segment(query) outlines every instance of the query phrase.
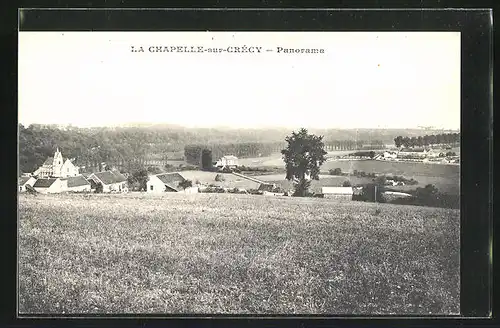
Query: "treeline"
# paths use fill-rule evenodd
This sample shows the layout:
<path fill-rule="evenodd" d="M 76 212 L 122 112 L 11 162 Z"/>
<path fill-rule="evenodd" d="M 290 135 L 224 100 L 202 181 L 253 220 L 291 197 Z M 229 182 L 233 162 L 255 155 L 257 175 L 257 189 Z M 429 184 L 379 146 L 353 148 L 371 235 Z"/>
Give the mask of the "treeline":
<path fill-rule="evenodd" d="M 326 140 L 324 142 L 326 151 L 339 150 L 360 150 L 367 149 L 365 150 L 380 149 L 384 149 L 385 145 L 383 141 L 379 140 L 373 140 L 369 141 L 363 140 Z"/>
<path fill-rule="evenodd" d="M 280 152 L 285 146 L 285 142 L 276 142 L 272 143 L 237 143 L 215 144 L 198 144 L 186 145 L 184 148 L 184 157 L 186 162 L 193 165 L 199 165 L 201 160 L 202 151 L 205 149 L 211 150 L 213 161 L 217 161 L 221 157 L 227 155 L 233 155 L 239 158 L 257 157 L 264 156 L 268 156 L 274 153 Z"/>
<path fill-rule="evenodd" d="M 213 160 L 216 161 L 221 157 L 227 155 L 233 155 L 242 158 L 269 156 L 275 153 L 279 153 L 286 146 L 285 142 L 247 142 L 243 143 L 237 143 L 211 144 L 205 143 L 185 145 L 184 150 L 184 157 L 187 163 L 199 166 L 203 149 L 207 149 L 212 151 Z M 324 142 L 325 146 L 325 150 L 347 150 L 370 149 L 380 149 L 385 147 L 382 141 L 373 141 L 369 142 L 360 140 L 359 141 L 349 140 L 338 140 L 336 141 L 328 141 Z"/>
<path fill-rule="evenodd" d="M 408 137 L 398 136 L 394 139 L 394 143 L 397 148 L 402 146 L 406 148 L 419 147 L 432 145 L 443 144 L 449 144 L 447 145 L 453 144 L 460 143 L 460 133 L 449 133 L 447 134 L 443 134 L 427 135 L 415 137 Z"/>

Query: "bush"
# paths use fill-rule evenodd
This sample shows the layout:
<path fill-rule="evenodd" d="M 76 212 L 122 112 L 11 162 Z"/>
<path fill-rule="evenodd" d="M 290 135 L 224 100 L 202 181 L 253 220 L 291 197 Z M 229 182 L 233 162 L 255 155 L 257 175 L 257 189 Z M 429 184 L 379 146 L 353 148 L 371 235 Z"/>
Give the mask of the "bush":
<path fill-rule="evenodd" d="M 232 173 L 232 169 L 226 166 L 226 168 L 225 166 L 222 170 L 223 173 Z"/>
<path fill-rule="evenodd" d="M 332 169 L 329 170 L 329 174 L 332 175 L 342 175 L 342 171 L 341 168 L 336 168 L 332 170 Z"/>
<path fill-rule="evenodd" d="M 348 180 L 347 180 L 343 182 L 342 186 L 345 187 L 351 187 L 352 185 L 350 181 Z"/>
<path fill-rule="evenodd" d="M 223 175 L 221 174 L 217 174 L 215 178 L 215 181 L 220 182 L 225 181 L 225 179 Z"/>

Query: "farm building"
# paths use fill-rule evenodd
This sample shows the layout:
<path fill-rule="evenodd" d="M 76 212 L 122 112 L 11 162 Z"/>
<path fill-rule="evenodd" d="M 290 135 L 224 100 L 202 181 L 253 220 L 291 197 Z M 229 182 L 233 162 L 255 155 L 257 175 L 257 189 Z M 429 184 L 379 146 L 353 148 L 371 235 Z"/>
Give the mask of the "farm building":
<path fill-rule="evenodd" d="M 181 174 L 177 173 L 165 173 L 156 175 L 149 176 L 147 183 L 147 192 L 150 193 L 175 192 L 192 193 L 198 193 L 198 187 L 189 187 L 185 189 L 180 186 L 181 183 L 187 181 Z"/>
<path fill-rule="evenodd" d="M 98 185 L 102 185 L 102 192 L 128 192 L 128 185 L 127 178 L 122 174 L 118 172 L 114 171 L 105 171 L 103 172 L 99 172 L 91 174 L 88 179 L 91 184 L 91 189 L 95 189 Z"/>
<path fill-rule="evenodd" d="M 75 166 L 70 159 L 64 159 L 61 153 L 57 147 L 54 157 L 50 157 L 46 159 L 44 163 L 32 174 L 40 178 L 57 177 L 64 177 L 77 176 L 79 173 L 79 167 Z"/>
<path fill-rule="evenodd" d="M 227 167 L 237 167 L 238 165 L 238 158 L 235 156 L 231 155 L 227 155 L 220 158 L 215 164 L 215 166 L 220 168 Z"/>
<path fill-rule="evenodd" d="M 353 194 L 353 188 L 351 187 L 322 187 L 321 189 L 321 193 L 325 199 L 326 198 L 338 199 L 347 200 L 352 200 Z"/>
<path fill-rule="evenodd" d="M 385 159 L 393 159 L 397 158 L 397 152 L 387 151 L 383 153 L 382 157 Z"/>
<path fill-rule="evenodd" d="M 37 192 L 45 194 L 50 193 L 59 193 L 67 190 L 67 180 L 64 180 L 60 178 L 40 178 L 34 183 L 33 187 Z"/>
<path fill-rule="evenodd" d="M 34 183 L 35 185 L 36 179 L 33 177 L 21 176 L 18 181 L 19 189 L 20 192 L 25 192 L 26 190 L 26 186 L 28 185 L 32 187 L 33 187 Z"/>
<path fill-rule="evenodd" d="M 91 183 L 82 175 L 81 175 L 74 177 L 70 177 L 62 179 L 63 180 L 67 180 L 67 191 L 78 192 L 90 192 L 91 190 Z"/>

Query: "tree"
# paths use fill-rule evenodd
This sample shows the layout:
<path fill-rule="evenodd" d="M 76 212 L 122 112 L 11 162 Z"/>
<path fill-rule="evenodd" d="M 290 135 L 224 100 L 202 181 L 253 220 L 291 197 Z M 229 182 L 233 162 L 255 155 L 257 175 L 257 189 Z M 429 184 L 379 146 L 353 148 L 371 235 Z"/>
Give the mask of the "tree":
<path fill-rule="evenodd" d="M 348 180 L 347 180 L 343 182 L 342 186 L 345 187 L 351 187 L 352 185 L 350 181 Z"/>
<path fill-rule="evenodd" d="M 286 173 L 286 179 L 298 182 L 295 187 L 295 192 L 296 196 L 306 196 L 310 185 L 307 176 L 309 175 L 311 179 L 319 180 L 319 171 L 320 167 L 326 160 L 325 156 L 327 153 L 324 149 L 323 136 L 318 136 L 308 133 L 307 129 L 302 128 L 297 132 L 293 131 L 291 135 L 286 137 L 287 147 L 281 150 L 285 163 Z"/>
<path fill-rule="evenodd" d="M 141 191 L 145 191 L 147 188 L 148 175 L 148 171 L 146 169 L 142 168 L 141 169 L 137 169 L 134 171 L 132 173 L 127 179 L 130 185 L 136 185 L 138 190 Z"/>
<path fill-rule="evenodd" d="M 399 148 L 402 146 L 403 141 L 403 137 L 401 136 L 396 136 L 398 137 L 394 138 L 395 145 L 398 149 Z"/>
<path fill-rule="evenodd" d="M 329 172 L 330 175 L 334 175 L 338 176 L 342 175 L 342 171 L 341 168 L 336 168 L 334 169 L 330 169 Z"/>
<path fill-rule="evenodd" d="M 202 150 L 202 157 L 201 162 L 203 171 L 204 170 L 211 170 L 213 166 L 213 160 L 212 151 L 206 148 Z"/>
<path fill-rule="evenodd" d="M 193 187 L 192 186 L 192 181 L 190 180 L 184 180 L 180 182 L 179 181 L 178 187 L 179 187 L 185 190 L 187 188 Z"/>

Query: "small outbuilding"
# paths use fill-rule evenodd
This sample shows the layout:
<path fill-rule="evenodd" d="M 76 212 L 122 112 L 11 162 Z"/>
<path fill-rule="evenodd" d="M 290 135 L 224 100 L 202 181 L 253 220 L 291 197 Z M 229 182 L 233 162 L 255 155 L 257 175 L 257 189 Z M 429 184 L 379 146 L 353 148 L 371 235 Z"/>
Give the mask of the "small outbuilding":
<path fill-rule="evenodd" d="M 43 194 L 54 193 L 59 193 L 67 190 L 67 180 L 63 180 L 60 178 L 40 178 L 34 183 L 33 188 L 38 192 Z"/>
<path fill-rule="evenodd" d="M 18 181 L 19 191 L 20 192 L 26 192 L 26 186 L 29 186 L 33 187 L 34 183 L 35 185 L 36 180 L 34 177 L 28 176 L 21 176 Z"/>
<path fill-rule="evenodd" d="M 73 192 L 90 192 L 91 190 L 91 183 L 82 175 L 78 175 L 78 176 L 66 178 L 67 182 L 67 190 Z"/>
<path fill-rule="evenodd" d="M 98 185 L 102 185 L 102 192 L 106 193 L 107 192 L 128 192 L 128 185 L 127 178 L 122 174 L 116 171 L 104 171 L 102 172 L 93 173 L 89 176 L 88 181 L 91 182 L 91 180 L 93 185 L 92 189 L 97 188 Z"/>
<path fill-rule="evenodd" d="M 181 184 L 187 181 L 180 173 L 162 173 L 164 174 L 150 175 L 147 184 L 147 192 L 150 193 L 175 192 L 190 193 L 198 193 L 198 187 L 196 186 L 188 187 L 184 189 Z"/>

